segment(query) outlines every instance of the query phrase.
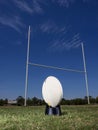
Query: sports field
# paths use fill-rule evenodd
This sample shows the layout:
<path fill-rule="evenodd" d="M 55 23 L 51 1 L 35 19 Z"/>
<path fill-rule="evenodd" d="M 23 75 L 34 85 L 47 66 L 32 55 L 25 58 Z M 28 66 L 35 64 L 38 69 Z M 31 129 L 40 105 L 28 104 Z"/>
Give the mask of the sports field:
<path fill-rule="evenodd" d="M 41 107 L 36 106 L 32 107 L 0 107 L 0 130 L 98 130 L 98 105 L 89 105 L 85 106 L 61 106 L 62 110 L 62 115 L 60 116 L 45 116 L 44 113 L 45 106 L 39 106 Z"/>

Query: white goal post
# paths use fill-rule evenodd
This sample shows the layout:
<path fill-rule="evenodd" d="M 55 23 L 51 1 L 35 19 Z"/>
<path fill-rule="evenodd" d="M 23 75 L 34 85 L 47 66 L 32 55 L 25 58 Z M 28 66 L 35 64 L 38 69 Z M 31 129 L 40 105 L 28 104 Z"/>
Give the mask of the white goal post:
<path fill-rule="evenodd" d="M 50 66 L 41 64 L 33 63 L 29 62 L 29 56 L 30 42 L 30 27 L 29 25 L 28 34 L 28 39 L 27 54 L 26 68 L 26 72 L 25 87 L 25 97 L 24 106 L 28 105 L 26 104 L 27 96 L 28 81 L 28 69 L 29 65 L 40 67 L 48 68 L 53 69 L 65 71 L 67 71 L 79 73 L 84 73 L 86 86 L 86 92 L 87 96 L 88 104 L 90 104 L 89 96 L 88 81 L 87 72 L 86 65 L 86 61 L 85 56 L 83 43 L 81 43 L 82 52 L 83 60 L 84 70 L 83 71 L 79 70 L 77 70 L 65 68 L 58 67 L 54 66 Z"/>

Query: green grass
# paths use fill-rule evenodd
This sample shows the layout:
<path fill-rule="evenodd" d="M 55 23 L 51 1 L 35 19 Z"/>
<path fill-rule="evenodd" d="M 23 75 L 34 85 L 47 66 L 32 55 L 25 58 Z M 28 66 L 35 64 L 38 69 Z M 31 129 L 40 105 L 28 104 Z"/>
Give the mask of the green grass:
<path fill-rule="evenodd" d="M 93 105 L 89 105 L 85 106 L 62 106 L 62 116 L 46 116 L 44 115 L 44 111 L 45 107 L 44 106 L 36 107 L 0 107 L 0 130 L 98 130 L 98 107 L 97 105 L 91 106 Z"/>

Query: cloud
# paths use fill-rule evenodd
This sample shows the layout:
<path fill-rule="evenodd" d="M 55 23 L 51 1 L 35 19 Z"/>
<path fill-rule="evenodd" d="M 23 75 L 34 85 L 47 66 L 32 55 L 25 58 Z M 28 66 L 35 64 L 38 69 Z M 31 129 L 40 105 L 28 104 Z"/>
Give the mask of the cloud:
<path fill-rule="evenodd" d="M 52 0 L 52 2 L 54 2 L 57 3 L 60 6 L 68 8 L 70 5 L 76 2 L 76 0 Z M 82 0 L 82 2 L 87 3 L 87 2 L 90 2 L 91 0 Z M 81 1 L 81 0 L 80 0 Z"/>
<path fill-rule="evenodd" d="M 51 21 L 48 21 L 40 25 L 40 27 L 39 27 L 41 31 L 42 32 L 49 35 L 50 36 L 51 34 L 50 45 L 49 43 L 50 47 L 47 49 L 50 51 L 61 51 L 61 52 L 65 50 L 69 50 L 73 48 L 78 48 L 80 45 L 82 41 L 80 37 L 80 34 L 78 33 L 73 33 L 71 27 L 72 26 L 66 25 L 67 26 L 63 25 L 65 26 L 61 25 L 63 26 L 58 26 L 55 22 Z"/>
<path fill-rule="evenodd" d="M 81 42 L 82 42 L 80 38 L 80 34 L 78 33 L 74 35 L 73 36 L 70 40 L 65 41 L 64 45 L 64 49 L 65 48 L 68 50 L 72 48 L 76 48 L 80 46 Z"/>
<path fill-rule="evenodd" d="M 61 6 L 65 7 L 69 7 L 69 5 L 73 3 L 75 0 L 53 0 L 51 1 L 55 2 Z"/>
<path fill-rule="evenodd" d="M 19 13 L 24 12 L 25 12 L 29 14 L 30 14 L 30 15 L 35 13 L 40 14 L 44 12 L 43 8 L 42 7 L 44 3 L 45 5 L 45 1 L 43 0 L 44 1 L 40 0 L 27 0 L 29 1 L 25 0 L 10 0 L 9 2 L 5 0 L 1 1 L 0 2 L 0 6 L 2 7 L 1 10 L 0 15 L 1 13 L 0 18 L 0 24 L 7 26 L 17 31 L 17 32 L 21 32 L 21 28 L 25 27 L 24 26 L 24 24 L 21 17 L 20 16 L 17 11 L 13 11 L 13 8 L 17 9 L 16 8 L 21 12 Z M 9 9 L 8 12 L 3 11 L 3 8 L 7 8 Z"/>
<path fill-rule="evenodd" d="M 29 1 L 23 0 L 19 1 L 21 0 L 12 0 L 12 1 L 15 5 L 16 7 L 17 5 L 17 9 L 18 8 L 22 11 L 26 12 L 30 14 L 36 13 L 40 14 L 44 12 L 42 7 L 40 6 L 45 2 L 43 2 L 40 0 L 29 0 L 31 1 L 27 0 Z"/>
<path fill-rule="evenodd" d="M 45 3 L 43 2 L 45 1 L 39 0 L 32 0 L 33 4 L 33 9 L 34 13 L 37 13 L 42 14 L 44 11 L 42 7 L 40 6 Z"/>
<path fill-rule="evenodd" d="M 12 7 L 18 8 L 20 11 L 25 12 L 31 15 L 32 14 L 34 13 L 41 14 L 45 11 L 43 9 L 43 5 L 47 4 L 46 3 L 46 0 L 11 0 L 7 1 L 5 0 L 1 0 L 0 2 L 1 6 L 4 5 L 2 6 L 7 6 L 8 8 L 13 9 Z"/>
<path fill-rule="evenodd" d="M 58 28 L 54 22 L 52 21 L 48 21 L 46 22 L 45 22 L 41 24 L 40 25 L 39 27 L 42 32 L 45 33 L 49 33 L 47 34 L 52 33 L 53 33 L 57 32 Z"/>
<path fill-rule="evenodd" d="M 69 37 L 71 38 L 67 38 L 67 37 L 63 35 L 62 38 L 58 37 L 55 39 L 51 41 L 51 46 L 49 47 L 49 51 L 53 51 L 51 52 L 56 51 L 57 51 L 61 52 L 65 50 L 67 50 L 74 49 L 79 47 L 82 41 L 80 38 L 80 34 L 78 33 L 75 34 L 71 36 Z M 68 35 L 69 32 L 68 31 L 66 35 Z"/>
<path fill-rule="evenodd" d="M 55 35 L 59 34 L 63 33 L 61 34 L 66 34 L 67 30 L 68 29 L 64 26 L 59 26 L 55 23 L 54 22 L 49 20 L 49 21 L 43 23 L 39 25 L 40 32 L 41 30 L 43 33 L 50 34 L 54 34 Z"/>
<path fill-rule="evenodd" d="M 39 29 L 38 27 L 39 30 L 36 31 L 39 31 L 40 29 L 41 33 L 44 33 L 50 36 L 51 37 L 49 43 L 50 47 L 49 45 L 48 51 L 60 51 L 69 50 L 73 48 L 78 48 L 80 45 L 82 41 L 80 37 L 80 34 L 78 33 L 73 33 L 71 28 L 72 27 L 68 25 L 64 26 L 66 25 L 62 26 L 64 25 L 59 26 L 54 22 L 49 20 L 49 21 L 43 23 L 39 25 Z"/>
<path fill-rule="evenodd" d="M 14 4 L 20 9 L 23 11 L 27 12 L 31 14 L 33 11 L 33 9 L 29 6 L 31 5 L 27 5 L 29 4 L 25 1 L 13 0 Z"/>
<path fill-rule="evenodd" d="M 0 22 L 2 25 L 6 25 L 6 26 L 10 27 L 18 32 L 22 32 L 20 30 L 20 28 L 24 26 L 20 18 L 21 17 L 15 16 L 9 16 L 11 17 L 7 16 L 0 16 Z"/>

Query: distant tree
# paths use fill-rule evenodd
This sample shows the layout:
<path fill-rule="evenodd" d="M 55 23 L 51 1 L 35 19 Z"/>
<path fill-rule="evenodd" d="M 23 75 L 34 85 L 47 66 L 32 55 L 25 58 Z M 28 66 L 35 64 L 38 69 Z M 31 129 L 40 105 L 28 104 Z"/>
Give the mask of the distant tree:
<path fill-rule="evenodd" d="M 39 99 L 37 97 L 33 97 L 32 100 L 32 105 L 39 105 Z"/>
<path fill-rule="evenodd" d="M 62 105 L 84 105 L 88 103 L 87 96 L 86 96 L 82 99 L 83 98 L 79 98 L 67 100 L 63 98 L 60 103 Z M 33 99 L 28 98 L 27 100 L 27 104 L 28 106 L 39 105 L 45 105 L 46 104 L 44 100 L 39 99 L 36 97 L 31 98 Z M 21 96 L 20 95 L 17 99 L 17 105 L 19 106 L 23 106 L 24 104 L 24 98 Z M 96 97 L 96 99 L 91 96 L 89 96 L 90 102 L 92 104 L 98 103 L 98 97 Z M 7 104 L 8 100 L 6 98 L 3 102 L 2 98 L 0 101 L 0 105 L 2 105 Z"/>
<path fill-rule="evenodd" d="M 96 103 L 96 99 L 91 96 L 89 96 L 89 99 L 91 104 L 95 104 Z M 87 100 L 88 100 L 87 96 L 84 97 L 86 103 L 87 105 Z"/>
<path fill-rule="evenodd" d="M 75 105 L 75 99 L 71 99 L 70 101 L 70 105 Z"/>
<path fill-rule="evenodd" d="M 67 104 L 66 103 L 66 100 L 64 98 L 62 99 L 60 104 L 63 105 Z"/>
<path fill-rule="evenodd" d="M 96 98 L 96 103 L 98 103 L 98 95 Z"/>
<path fill-rule="evenodd" d="M 79 98 L 76 98 L 74 101 L 76 106 L 77 105 L 83 105 L 84 103 L 83 104 L 83 99 Z"/>
<path fill-rule="evenodd" d="M 28 106 L 32 106 L 32 101 L 29 97 L 27 100 L 27 104 Z"/>
<path fill-rule="evenodd" d="M 17 105 L 19 106 L 23 106 L 24 104 L 24 98 L 21 96 L 20 96 L 16 99 L 17 101 Z"/>
<path fill-rule="evenodd" d="M 91 96 L 89 97 L 90 101 L 91 104 L 95 104 L 96 103 L 96 99 Z"/>
<path fill-rule="evenodd" d="M 4 104 L 4 103 L 3 99 L 0 99 L 0 106 L 3 106 Z"/>
<path fill-rule="evenodd" d="M 46 105 L 45 101 L 43 100 L 41 100 L 42 104 L 42 105 Z"/>
<path fill-rule="evenodd" d="M 5 99 L 0 99 L 0 106 L 3 106 L 8 104 L 8 99 L 3 100 Z"/>
<path fill-rule="evenodd" d="M 27 104 L 28 106 L 32 106 L 35 105 L 33 106 L 38 105 L 45 105 L 45 102 L 43 100 L 36 98 L 38 97 L 33 97 L 32 99 L 28 98 L 27 100 Z"/>
<path fill-rule="evenodd" d="M 40 99 L 38 99 L 38 105 L 43 105 L 43 101 Z"/>
<path fill-rule="evenodd" d="M 70 100 L 66 100 L 65 103 L 67 105 L 71 105 Z"/>

